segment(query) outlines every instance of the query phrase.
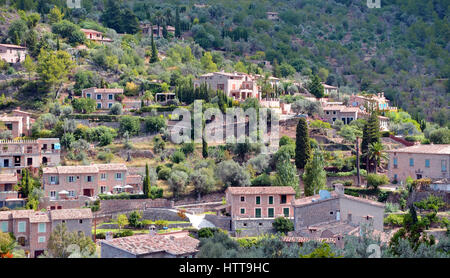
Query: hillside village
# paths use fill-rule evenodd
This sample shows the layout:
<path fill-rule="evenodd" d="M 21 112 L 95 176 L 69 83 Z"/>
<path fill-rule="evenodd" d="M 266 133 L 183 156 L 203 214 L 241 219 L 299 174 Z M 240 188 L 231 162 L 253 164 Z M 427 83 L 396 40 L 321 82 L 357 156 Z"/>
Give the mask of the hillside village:
<path fill-rule="evenodd" d="M 62 2 L 36 3 L 29 7 L 22 1 L 8 1 L 0 9 L 0 257 L 5 258 L 150 258 L 275 257 L 266 250 L 277 247 L 278 257 L 312 258 L 316 252 L 327 252 L 327 257 L 368 257 L 367 244 L 379 244 L 382 257 L 449 257 L 450 181 L 450 132 L 448 126 L 448 98 L 440 112 L 406 110 L 400 100 L 376 85 L 366 90 L 334 82 L 326 68 L 298 70 L 287 62 L 268 57 L 268 52 L 241 53 L 235 46 L 207 46 L 199 38 L 199 16 L 204 8 L 213 13 L 206 3 L 168 6 L 145 18 L 113 1 L 87 1 L 92 12 L 103 6 L 103 14 L 96 17 L 86 8 L 71 8 Z M 250 115 L 239 118 L 212 117 L 203 112 L 213 108 L 219 114 L 252 108 L 259 113 L 268 109 L 269 118 L 260 120 L 252 132 Z M 223 33 L 224 39 L 243 42 L 247 33 L 237 28 Z M 276 12 L 268 10 L 263 13 L 271 25 L 286 20 Z M 57 247 L 59 242 L 80 244 L 76 252 Z M 200 140 L 194 141 L 195 133 L 191 120 L 201 125 Z M 205 134 L 219 132 L 220 141 L 208 142 Z M 174 134 L 181 134 L 189 139 L 181 144 L 173 140 Z M 200 103 L 200 119 L 194 110 Z M 248 138 L 253 134 L 258 140 L 252 143 Z M 248 139 L 239 141 L 239 133 Z"/>

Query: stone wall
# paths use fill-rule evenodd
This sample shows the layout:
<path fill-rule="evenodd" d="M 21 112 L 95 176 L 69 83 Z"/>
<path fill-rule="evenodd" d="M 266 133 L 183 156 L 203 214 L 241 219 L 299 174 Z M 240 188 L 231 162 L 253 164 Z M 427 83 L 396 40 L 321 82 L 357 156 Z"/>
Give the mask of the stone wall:
<path fill-rule="evenodd" d="M 97 213 L 100 215 L 111 214 L 119 212 L 127 212 L 135 210 L 144 210 L 150 208 L 173 208 L 173 202 L 166 199 L 157 199 L 153 200 L 149 199 L 126 199 L 124 200 L 101 200 L 101 210 Z"/>
<path fill-rule="evenodd" d="M 236 219 L 232 221 L 232 231 L 234 231 L 237 236 L 256 236 L 269 233 L 274 233 L 275 231 L 272 225 L 274 219 L 257 219 L 251 218 L 253 219 Z M 239 229 L 240 233 L 235 232 Z"/>
<path fill-rule="evenodd" d="M 333 183 L 336 183 L 336 181 L 340 181 L 344 182 L 345 181 L 352 181 L 353 185 L 353 186 L 357 186 L 357 176 L 349 176 L 345 177 L 327 177 L 327 185 L 328 187 L 332 187 Z M 366 184 L 366 180 L 361 174 L 360 181 L 361 181 L 360 184 L 362 185 Z"/>
<path fill-rule="evenodd" d="M 205 216 L 205 220 L 209 221 L 217 227 L 224 230 L 230 231 L 232 227 L 231 224 L 231 217 L 214 215 L 210 214 L 206 214 Z"/>
<path fill-rule="evenodd" d="M 294 222 L 294 230 L 298 231 L 305 227 L 311 226 L 319 223 L 331 221 L 336 219 L 336 213 L 339 209 L 339 199 L 335 198 L 333 199 L 329 199 L 313 202 L 309 204 L 298 207 L 294 207 L 294 213 L 295 217 Z"/>
<path fill-rule="evenodd" d="M 178 215 L 176 211 L 166 209 L 162 208 L 147 208 L 143 213 L 143 219 L 145 219 L 154 221 L 158 220 L 177 221 L 189 221 L 189 219 L 187 218 L 183 218 Z"/>

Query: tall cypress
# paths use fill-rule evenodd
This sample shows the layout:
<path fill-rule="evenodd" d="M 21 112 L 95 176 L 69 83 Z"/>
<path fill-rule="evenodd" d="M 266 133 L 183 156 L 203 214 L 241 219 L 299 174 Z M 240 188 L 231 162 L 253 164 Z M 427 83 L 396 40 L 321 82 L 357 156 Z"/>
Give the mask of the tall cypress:
<path fill-rule="evenodd" d="M 296 141 L 295 158 L 295 162 L 297 169 L 303 169 L 311 157 L 311 149 L 308 131 L 308 128 L 306 120 L 304 118 L 300 118 L 300 119 L 297 125 L 296 134 Z"/>
<path fill-rule="evenodd" d="M 176 10 L 175 27 L 175 37 L 178 38 L 181 36 L 181 32 L 180 27 L 181 29 L 180 20 L 179 9 L 177 6 Z"/>
<path fill-rule="evenodd" d="M 208 145 L 203 135 L 202 142 L 202 155 L 204 159 L 205 157 L 205 160 L 208 156 Z"/>
<path fill-rule="evenodd" d="M 151 40 L 151 49 L 152 51 L 150 59 L 150 63 L 154 63 L 159 61 L 157 49 L 155 44 L 154 39 L 153 33 L 152 31 Z"/>
<path fill-rule="evenodd" d="M 146 164 L 146 174 L 144 178 L 143 185 L 143 191 L 144 195 L 148 198 L 151 198 L 151 185 L 150 181 L 149 168 L 148 164 Z"/>

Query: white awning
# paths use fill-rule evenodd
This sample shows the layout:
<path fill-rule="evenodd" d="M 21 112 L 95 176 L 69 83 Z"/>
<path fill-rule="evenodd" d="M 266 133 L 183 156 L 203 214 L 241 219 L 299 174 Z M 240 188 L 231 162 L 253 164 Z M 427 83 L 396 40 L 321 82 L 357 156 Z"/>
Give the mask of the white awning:
<path fill-rule="evenodd" d="M 61 190 L 63 191 L 59 191 L 58 194 L 69 194 L 69 192 L 65 190 Z"/>
<path fill-rule="evenodd" d="M 117 185 L 113 187 L 115 189 L 124 188 L 120 185 Z"/>
<path fill-rule="evenodd" d="M 134 188 L 134 187 L 130 185 L 127 185 L 122 188 L 126 189 L 130 189 Z"/>

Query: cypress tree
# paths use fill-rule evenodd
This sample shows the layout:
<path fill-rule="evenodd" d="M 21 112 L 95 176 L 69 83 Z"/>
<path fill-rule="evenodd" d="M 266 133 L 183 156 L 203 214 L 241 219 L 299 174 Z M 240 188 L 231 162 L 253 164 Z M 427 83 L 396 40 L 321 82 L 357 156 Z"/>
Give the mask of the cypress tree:
<path fill-rule="evenodd" d="M 205 160 L 208 156 L 208 145 L 203 135 L 202 142 L 202 155 L 204 159 L 205 157 Z"/>
<path fill-rule="evenodd" d="M 152 51 L 150 59 L 150 63 L 154 63 L 159 61 L 157 49 L 155 44 L 154 39 L 153 33 L 152 31 L 151 40 L 151 49 Z"/>
<path fill-rule="evenodd" d="M 176 10 L 175 27 L 175 37 L 179 38 L 181 36 L 181 32 L 180 28 L 181 28 L 180 22 L 179 9 L 177 6 Z"/>
<path fill-rule="evenodd" d="M 151 198 L 151 185 L 150 181 L 149 168 L 148 164 L 146 164 L 146 174 L 143 183 L 143 191 L 145 196 L 147 196 L 147 198 Z"/>
<path fill-rule="evenodd" d="M 275 77 L 281 77 L 281 73 L 279 65 L 277 59 L 274 59 L 272 69 L 273 70 L 272 75 Z"/>
<path fill-rule="evenodd" d="M 304 118 L 300 118 L 300 119 L 297 125 L 296 134 L 296 141 L 295 158 L 295 162 L 297 169 L 303 169 L 308 161 L 311 157 L 311 149 L 309 137 L 308 132 L 308 128 L 306 120 Z"/>
<path fill-rule="evenodd" d="M 308 89 L 310 93 L 314 95 L 316 98 L 320 98 L 324 97 L 324 86 L 322 85 L 320 77 L 316 75 L 313 75 L 311 81 L 308 85 Z"/>

